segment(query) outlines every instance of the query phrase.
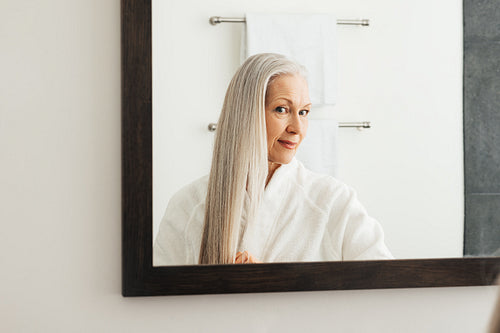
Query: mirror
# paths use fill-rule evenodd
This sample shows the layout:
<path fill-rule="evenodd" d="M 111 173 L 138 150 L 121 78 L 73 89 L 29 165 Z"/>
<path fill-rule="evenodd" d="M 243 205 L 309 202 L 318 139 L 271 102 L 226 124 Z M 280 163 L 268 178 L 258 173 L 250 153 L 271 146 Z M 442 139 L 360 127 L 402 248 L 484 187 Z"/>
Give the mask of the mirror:
<path fill-rule="evenodd" d="M 214 26 L 209 24 L 209 16 L 244 17 L 246 11 L 308 13 L 335 13 L 338 18 L 352 19 L 365 18 L 370 20 L 369 27 L 337 25 L 338 100 L 330 116 L 341 122 L 371 121 L 372 128 L 361 131 L 351 128 L 342 128 L 337 131 L 338 178 L 355 189 L 366 210 L 382 224 L 387 245 L 395 257 L 400 259 L 463 257 L 464 218 L 462 83 L 463 68 L 461 4 L 454 0 L 435 5 L 432 1 L 399 1 L 387 0 L 371 4 L 349 1 L 331 1 L 315 0 L 306 2 L 270 1 L 169 1 L 153 0 L 153 236 L 157 234 L 159 225 L 171 196 L 181 188 L 209 172 L 214 138 L 214 133 L 207 130 L 207 124 L 217 122 L 227 86 L 240 63 L 240 47 L 245 23 L 224 23 Z M 315 120 L 317 113 L 314 104 L 308 119 Z"/>
<path fill-rule="evenodd" d="M 123 114 L 122 118 L 123 168 L 123 294 L 127 296 L 246 292 L 381 288 L 478 285 L 491 284 L 499 269 L 500 263 L 498 258 L 436 259 L 414 259 L 387 261 L 291 263 L 280 264 L 152 267 L 153 180 L 152 167 L 153 160 L 152 95 L 151 1 L 122 0 L 122 20 Z M 366 29 L 351 29 L 344 37 L 352 47 L 365 47 L 371 41 Z M 220 32 L 228 27 L 211 27 L 206 22 L 211 15 L 227 15 L 215 5 L 197 24 L 203 25 L 205 29 Z M 368 131 L 364 133 L 348 132 L 343 142 L 357 143 L 361 148 L 364 139 L 360 135 L 372 135 Z M 371 90 L 361 89 L 362 85 L 373 86 L 375 81 L 354 80 L 350 77 L 351 83 L 360 93 Z M 214 120 L 209 113 L 204 119 L 197 119 L 201 129 Z M 356 67 L 353 72 L 360 77 L 367 77 L 363 67 Z M 169 23 L 173 29 L 183 20 L 183 16 L 178 16 Z M 370 121 L 381 124 L 382 128 L 392 130 L 392 125 L 383 125 L 382 117 L 376 121 L 371 116 Z M 362 115 L 359 108 L 351 108 L 347 116 Z M 217 50 L 221 55 L 221 49 L 211 45 L 202 52 Z M 362 14 L 373 20 L 373 14 L 367 8 Z M 402 25 L 406 23 L 405 15 L 401 14 L 398 19 Z M 172 45 L 172 53 L 182 52 L 177 45 Z M 212 94 L 221 100 L 224 92 Z M 369 200 L 367 195 L 362 201 L 369 207 Z M 179 127 L 171 126 L 168 130 L 177 131 Z M 362 15 L 347 10 L 345 14 Z M 392 115 L 397 115 L 398 110 L 392 110 Z M 413 19 L 419 20 L 417 11 Z M 357 59 L 367 59 L 358 54 Z M 351 182 L 354 187 L 363 187 Z M 207 131 L 205 136 L 213 135 Z M 377 155 L 370 151 L 371 157 Z M 410 120 L 412 114 L 406 114 Z M 371 182 L 377 181 L 371 176 Z M 375 99 L 380 97 L 368 95 Z"/>

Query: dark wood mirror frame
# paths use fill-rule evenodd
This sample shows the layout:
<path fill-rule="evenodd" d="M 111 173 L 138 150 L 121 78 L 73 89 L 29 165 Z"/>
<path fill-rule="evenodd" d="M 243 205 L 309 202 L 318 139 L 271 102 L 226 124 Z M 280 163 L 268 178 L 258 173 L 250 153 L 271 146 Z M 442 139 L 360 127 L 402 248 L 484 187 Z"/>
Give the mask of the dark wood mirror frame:
<path fill-rule="evenodd" d="M 341 262 L 278 263 L 270 264 L 185 266 L 153 267 L 152 261 L 152 58 L 151 0 L 121 0 L 122 64 L 122 258 L 122 296 L 137 296 L 269 292 L 399 288 L 493 285 L 496 276 L 500 271 L 500 258 L 468 258 Z"/>

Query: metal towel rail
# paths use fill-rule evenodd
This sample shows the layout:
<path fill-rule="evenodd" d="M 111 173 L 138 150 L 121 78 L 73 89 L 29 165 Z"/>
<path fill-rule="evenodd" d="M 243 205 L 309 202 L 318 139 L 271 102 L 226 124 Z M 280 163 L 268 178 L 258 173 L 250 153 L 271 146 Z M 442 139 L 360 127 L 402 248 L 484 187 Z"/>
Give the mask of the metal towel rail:
<path fill-rule="evenodd" d="M 215 25 L 222 23 L 245 23 L 247 19 L 243 18 L 234 18 L 228 17 L 212 16 L 209 20 L 210 24 Z M 340 25 L 352 25 L 365 26 L 369 26 L 369 19 L 337 19 L 337 24 Z"/>
<path fill-rule="evenodd" d="M 356 128 L 359 130 L 364 129 L 371 128 L 371 122 L 367 121 L 362 121 L 364 122 L 339 122 L 339 128 Z M 211 133 L 212 132 L 216 131 L 217 127 L 217 123 L 211 123 L 208 125 L 208 129 Z"/>

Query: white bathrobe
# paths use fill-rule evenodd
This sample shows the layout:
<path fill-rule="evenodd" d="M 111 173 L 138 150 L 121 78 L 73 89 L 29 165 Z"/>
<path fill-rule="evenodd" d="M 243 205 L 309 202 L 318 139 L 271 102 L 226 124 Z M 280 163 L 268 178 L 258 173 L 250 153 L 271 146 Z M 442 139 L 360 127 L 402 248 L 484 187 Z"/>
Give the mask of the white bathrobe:
<path fill-rule="evenodd" d="M 247 251 L 260 261 L 269 262 L 325 261 L 385 259 L 393 258 L 385 244 L 383 232 L 379 223 L 369 216 L 358 200 L 354 190 L 330 176 L 317 174 L 308 170 L 298 160 L 293 159 L 291 163 L 283 165 L 276 170 L 267 186 L 254 223 L 247 226 L 244 218 L 241 225 L 243 230 L 238 251 Z M 169 202 L 154 244 L 153 262 L 155 266 L 172 265 L 190 265 L 198 263 L 199 251 L 203 229 L 208 175 L 188 185 L 175 194 Z"/>

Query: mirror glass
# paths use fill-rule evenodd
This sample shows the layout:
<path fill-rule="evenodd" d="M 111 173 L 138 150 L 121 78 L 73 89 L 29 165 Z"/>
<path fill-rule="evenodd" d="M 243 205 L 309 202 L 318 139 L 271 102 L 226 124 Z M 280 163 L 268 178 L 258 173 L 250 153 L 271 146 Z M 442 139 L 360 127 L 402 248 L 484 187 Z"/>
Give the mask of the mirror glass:
<path fill-rule="evenodd" d="M 337 25 L 338 96 L 332 117 L 340 122 L 370 121 L 370 129 L 340 128 L 337 134 L 338 179 L 353 187 L 370 215 L 377 219 L 384 229 L 386 244 L 397 259 L 462 257 L 464 225 L 462 78 L 463 67 L 462 26 L 462 7 L 460 1 L 410 1 L 384 0 L 375 2 L 310 0 L 302 1 L 181 0 L 163 1 L 153 0 L 153 239 L 157 233 L 160 222 L 170 197 L 186 184 L 209 173 L 214 136 L 207 126 L 217 121 L 228 83 L 239 65 L 241 38 L 244 23 L 222 23 L 215 26 L 208 24 L 211 16 L 244 17 L 246 12 L 285 13 L 333 13 L 340 19 L 370 19 L 369 27 Z M 322 118 L 314 113 L 314 105 L 309 119 Z"/>

